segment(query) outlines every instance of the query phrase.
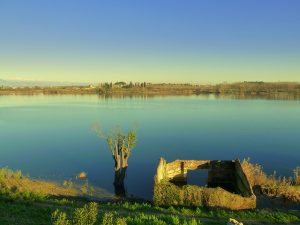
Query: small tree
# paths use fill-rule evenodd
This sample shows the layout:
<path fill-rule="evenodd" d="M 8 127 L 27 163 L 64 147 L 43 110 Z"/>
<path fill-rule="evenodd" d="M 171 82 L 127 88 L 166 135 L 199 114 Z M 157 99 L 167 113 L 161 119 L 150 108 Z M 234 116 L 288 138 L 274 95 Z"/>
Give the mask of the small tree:
<path fill-rule="evenodd" d="M 121 129 L 119 128 L 112 129 L 110 133 L 106 135 L 100 129 L 99 125 L 94 125 L 94 129 L 98 136 L 106 139 L 107 144 L 111 152 L 114 162 L 114 178 L 115 194 L 118 196 L 125 197 L 126 193 L 124 185 L 124 182 L 128 165 L 128 160 L 131 154 L 132 150 L 136 144 L 136 132 L 133 130 L 128 131 L 127 133 L 123 133 Z"/>

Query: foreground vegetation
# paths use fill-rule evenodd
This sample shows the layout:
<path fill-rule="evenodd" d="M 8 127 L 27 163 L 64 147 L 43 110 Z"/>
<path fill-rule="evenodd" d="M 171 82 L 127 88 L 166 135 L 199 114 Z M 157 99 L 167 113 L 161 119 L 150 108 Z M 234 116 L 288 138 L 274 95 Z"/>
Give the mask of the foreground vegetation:
<path fill-rule="evenodd" d="M 45 201 L 7 200 L 0 200 L 0 224 L 5 225 L 50 224 L 61 225 L 70 224 L 76 225 L 83 224 L 89 225 L 96 224 L 98 225 L 103 224 L 168 224 L 226 224 L 229 218 L 234 218 L 247 224 L 282 224 L 289 223 L 300 224 L 300 214 L 294 211 L 286 212 L 274 212 L 270 210 L 257 210 L 235 211 L 224 210 L 218 209 L 210 210 L 203 208 L 196 208 L 170 207 L 164 208 L 154 206 L 148 203 L 132 203 L 128 202 L 118 203 L 87 203 L 84 201 L 80 201 L 58 200 L 52 203 Z M 95 221 L 95 223 L 88 223 L 85 221 Z"/>
<path fill-rule="evenodd" d="M 273 211 L 268 209 L 264 210 L 256 210 L 234 211 L 218 209 L 210 209 L 199 207 L 183 208 L 185 207 L 159 207 L 147 202 L 135 202 L 131 200 L 125 200 L 106 202 L 91 203 L 89 198 L 83 198 L 77 190 L 74 190 L 70 187 L 63 187 L 56 184 L 43 181 L 35 181 L 24 175 L 19 171 L 14 172 L 5 168 L 0 170 L 0 225 L 25 225 L 29 224 L 70 225 L 99 225 L 103 224 L 107 225 L 114 224 L 124 225 L 154 224 L 152 225 L 177 224 L 209 224 L 207 225 L 225 224 L 229 218 L 234 218 L 249 224 L 267 224 L 300 223 L 300 218 L 299 211 Z"/>
<path fill-rule="evenodd" d="M 247 98 L 260 97 L 274 99 L 300 99 L 300 83 L 292 82 L 247 82 L 225 83 L 210 85 L 186 84 L 155 84 L 143 82 L 130 83 L 122 82 L 117 82 L 115 83 L 104 83 L 97 85 L 81 86 L 37 87 L 0 87 L 0 95 L 17 94 L 95 94 L 105 96 L 122 96 L 126 95 L 133 96 L 145 96 L 168 95 L 194 95 L 205 94 L 228 95 L 238 98 Z"/>

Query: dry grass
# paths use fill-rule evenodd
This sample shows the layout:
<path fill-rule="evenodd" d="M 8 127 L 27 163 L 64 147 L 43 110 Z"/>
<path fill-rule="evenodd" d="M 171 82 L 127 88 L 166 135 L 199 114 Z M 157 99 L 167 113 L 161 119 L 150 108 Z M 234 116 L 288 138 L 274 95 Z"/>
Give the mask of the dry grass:
<path fill-rule="evenodd" d="M 295 185 L 300 185 L 300 167 L 296 167 L 293 172 L 294 172 L 294 179 Z"/>
<path fill-rule="evenodd" d="M 263 172 L 262 166 L 261 166 L 257 164 L 253 164 L 251 163 L 249 157 L 248 159 L 244 159 L 242 162 L 242 166 L 245 173 L 252 187 L 255 186 L 260 186 L 266 183 L 268 179 L 267 175 Z"/>
<path fill-rule="evenodd" d="M 78 195 L 78 193 L 75 189 L 62 187 L 55 183 L 50 182 L 46 181 L 34 180 L 30 179 L 26 176 L 23 175 L 21 171 L 13 171 L 9 169 L 5 168 L 1 168 L 3 169 L 0 169 L 0 187 L 2 190 L 9 191 L 13 193 L 17 193 L 27 192 L 38 193 L 49 196 L 74 196 Z"/>
<path fill-rule="evenodd" d="M 294 202 L 300 202 L 300 189 L 293 184 L 299 184 L 299 166 L 294 171 L 294 178 L 278 177 L 275 172 L 271 175 L 268 176 L 267 174 L 263 172 L 262 166 L 256 164 L 252 164 L 249 159 L 243 159 L 242 166 L 247 176 L 252 187 L 259 187 L 262 193 L 263 194 L 270 197 L 283 197 L 288 200 Z"/>

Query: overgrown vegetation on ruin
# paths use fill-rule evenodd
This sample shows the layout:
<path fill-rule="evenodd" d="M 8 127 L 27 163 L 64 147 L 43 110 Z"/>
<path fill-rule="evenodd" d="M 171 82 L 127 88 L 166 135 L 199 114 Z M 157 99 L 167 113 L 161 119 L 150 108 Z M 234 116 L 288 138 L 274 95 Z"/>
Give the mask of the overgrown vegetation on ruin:
<path fill-rule="evenodd" d="M 245 198 L 240 195 L 231 193 L 221 188 L 209 188 L 201 187 L 194 185 L 184 185 L 182 188 L 168 181 L 165 181 L 155 185 L 154 190 L 154 203 L 159 206 L 190 206 L 197 207 L 205 206 L 213 208 L 216 207 L 226 208 L 235 210 L 239 209 L 252 208 L 250 206 L 255 209 L 255 200 L 253 204 L 252 197 Z"/>

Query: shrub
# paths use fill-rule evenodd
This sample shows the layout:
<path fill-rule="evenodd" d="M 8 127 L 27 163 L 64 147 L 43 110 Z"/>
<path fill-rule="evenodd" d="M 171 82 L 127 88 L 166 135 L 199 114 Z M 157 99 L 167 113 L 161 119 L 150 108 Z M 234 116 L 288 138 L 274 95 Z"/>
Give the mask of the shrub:
<path fill-rule="evenodd" d="M 125 218 L 121 218 L 119 216 L 116 220 L 116 223 L 114 224 L 119 225 L 127 225 L 126 219 Z"/>
<path fill-rule="evenodd" d="M 84 207 L 76 209 L 74 213 L 73 220 L 73 224 L 76 225 L 91 225 L 95 224 L 97 219 L 98 209 L 97 203 L 91 203 L 89 204 L 84 206 Z"/>
<path fill-rule="evenodd" d="M 102 221 L 102 225 L 114 225 L 114 213 L 112 212 L 107 212 L 109 213 L 104 213 L 104 215 Z"/>
<path fill-rule="evenodd" d="M 55 225 L 71 225 L 71 223 L 69 219 L 67 217 L 66 213 L 62 212 L 57 209 L 57 210 L 52 213 L 52 224 Z"/>
<path fill-rule="evenodd" d="M 55 225 L 93 225 L 96 223 L 97 219 L 98 211 L 98 207 L 97 203 L 90 203 L 86 205 L 85 205 L 81 208 L 77 208 L 73 214 L 69 219 L 67 215 L 67 214 L 58 210 L 54 211 L 52 215 L 52 224 Z"/>

